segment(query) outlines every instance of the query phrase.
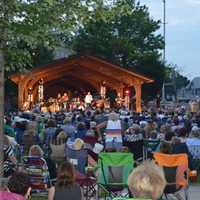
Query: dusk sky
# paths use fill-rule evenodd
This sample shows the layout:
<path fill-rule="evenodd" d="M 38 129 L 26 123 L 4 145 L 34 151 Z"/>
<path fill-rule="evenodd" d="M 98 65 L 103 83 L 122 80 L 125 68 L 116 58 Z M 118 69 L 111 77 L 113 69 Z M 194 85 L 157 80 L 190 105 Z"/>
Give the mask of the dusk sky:
<path fill-rule="evenodd" d="M 166 23 L 167 21 L 166 30 L 166 57 L 167 63 L 177 64 L 182 74 L 185 75 L 190 79 L 197 76 L 200 76 L 200 0 L 166 0 Z M 163 20 L 163 0 L 140 0 L 140 3 L 145 5 L 149 7 L 150 14 L 154 19 L 158 19 Z M 163 33 L 163 28 L 161 25 L 161 33 Z"/>

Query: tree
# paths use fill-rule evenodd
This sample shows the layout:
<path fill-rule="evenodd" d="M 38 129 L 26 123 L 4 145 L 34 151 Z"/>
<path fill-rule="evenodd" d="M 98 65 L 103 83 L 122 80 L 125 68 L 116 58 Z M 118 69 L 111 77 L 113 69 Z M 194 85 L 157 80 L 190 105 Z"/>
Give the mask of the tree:
<path fill-rule="evenodd" d="M 182 75 L 180 70 L 178 66 L 173 64 L 169 64 L 165 69 L 165 83 L 169 86 L 165 88 L 167 94 L 174 96 L 177 101 L 177 94 L 178 90 L 184 87 L 189 84 L 190 80 L 189 82 L 188 78 Z M 170 86 L 172 87 L 169 87 Z"/>
<path fill-rule="evenodd" d="M 155 32 L 160 28 L 160 21 L 154 21 L 149 15 L 147 7 L 141 5 L 133 0 L 122 0 L 112 1 L 108 4 L 105 4 L 103 0 L 99 0 L 96 4 L 96 6 L 92 14 L 92 18 L 78 30 L 77 34 L 72 39 L 72 45 L 74 50 L 80 54 L 89 54 L 97 56 L 117 64 L 130 70 L 133 70 L 147 75 L 153 78 L 156 82 L 150 86 L 152 87 L 146 86 L 144 88 L 145 92 L 143 93 L 149 96 L 155 96 L 157 92 L 161 89 L 164 77 L 165 71 L 163 63 L 160 60 L 160 51 L 163 47 L 163 40 L 160 34 L 156 35 Z"/>
<path fill-rule="evenodd" d="M 166 66 L 165 71 L 165 82 L 173 82 L 176 87 L 176 89 L 180 89 L 184 87 L 190 83 L 188 82 L 190 82 L 188 78 L 182 75 L 181 72 L 180 68 L 176 65 L 172 64 L 168 64 L 170 65 Z"/>
<path fill-rule="evenodd" d="M 33 63 L 35 54 L 32 53 L 39 47 L 50 49 L 62 44 L 62 39 L 65 38 L 65 41 L 74 32 L 81 23 L 89 17 L 87 3 L 90 0 L 60 0 L 56 1 L 52 0 L 45 0 L 41 1 L 35 0 L 1 0 L 0 3 L 0 44 L 0 176 L 3 176 L 3 134 L 4 112 L 4 69 L 9 72 L 14 71 L 20 72 L 30 68 Z"/>

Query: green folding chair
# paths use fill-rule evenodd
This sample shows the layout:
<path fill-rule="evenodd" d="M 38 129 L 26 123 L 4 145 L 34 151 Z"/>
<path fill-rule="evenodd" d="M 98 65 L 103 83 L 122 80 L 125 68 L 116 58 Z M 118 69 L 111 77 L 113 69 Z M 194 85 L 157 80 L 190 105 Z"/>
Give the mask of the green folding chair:
<path fill-rule="evenodd" d="M 129 195 L 128 187 L 127 182 L 129 174 L 132 172 L 134 164 L 133 155 L 130 153 L 113 152 L 111 153 L 99 153 L 98 168 L 99 166 L 98 171 L 97 183 L 98 187 L 97 194 L 97 199 L 99 199 L 99 195 L 101 190 L 101 197 L 107 198 L 108 197 L 112 198 L 117 197 L 128 197 Z"/>

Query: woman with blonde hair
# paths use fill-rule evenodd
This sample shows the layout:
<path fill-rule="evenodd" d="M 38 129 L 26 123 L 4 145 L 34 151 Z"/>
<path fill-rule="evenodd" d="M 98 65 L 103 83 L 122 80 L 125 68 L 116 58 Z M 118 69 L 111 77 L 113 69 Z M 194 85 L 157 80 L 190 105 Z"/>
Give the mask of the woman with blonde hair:
<path fill-rule="evenodd" d="M 44 152 L 43 151 L 39 145 L 32 145 L 29 150 L 29 156 L 33 156 L 42 157 L 44 156 Z"/>
<path fill-rule="evenodd" d="M 57 175 L 57 181 L 56 185 L 50 188 L 48 195 L 48 200 L 63 200 L 67 199 L 80 200 L 82 199 L 82 196 L 80 186 L 78 186 L 75 182 L 75 171 L 73 165 L 69 162 L 65 162 L 59 167 Z"/>
<path fill-rule="evenodd" d="M 144 163 L 135 168 L 129 176 L 128 181 L 128 185 L 130 190 L 134 197 L 139 198 L 146 198 L 154 200 L 158 199 L 161 196 L 166 185 L 166 182 L 164 172 L 162 168 L 157 165 L 156 165 L 154 161 L 145 161 Z"/>
<path fill-rule="evenodd" d="M 46 169 L 47 173 L 49 173 L 51 179 L 57 178 L 56 177 L 56 165 L 50 158 L 46 157 L 45 156 L 43 151 L 39 145 L 32 145 L 29 150 L 29 157 L 37 157 L 43 159 L 44 159 L 44 160 L 46 164 L 45 171 Z"/>

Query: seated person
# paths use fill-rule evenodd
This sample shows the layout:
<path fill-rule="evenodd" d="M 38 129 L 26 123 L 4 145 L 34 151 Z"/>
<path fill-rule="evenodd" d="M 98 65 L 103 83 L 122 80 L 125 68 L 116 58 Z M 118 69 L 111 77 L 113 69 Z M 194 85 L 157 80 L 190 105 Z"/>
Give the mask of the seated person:
<path fill-rule="evenodd" d="M 168 154 L 172 154 L 172 147 L 171 143 L 167 142 L 168 141 L 163 141 L 162 143 L 161 141 L 160 148 L 160 153 Z"/>
<path fill-rule="evenodd" d="M 47 167 L 46 165 L 46 171 L 49 172 L 50 178 L 52 179 L 56 178 L 56 164 L 52 161 L 50 157 L 46 157 L 48 158 L 45 158 L 46 163 Z M 30 148 L 29 152 L 29 156 L 37 157 L 42 158 L 44 159 L 44 153 L 42 149 L 41 149 L 39 145 L 32 145 Z"/>
<path fill-rule="evenodd" d="M 125 143 L 126 141 L 129 142 L 135 142 L 141 140 L 143 140 L 143 136 L 141 132 L 140 134 L 140 129 L 139 125 L 135 124 L 133 124 L 130 128 L 129 127 L 125 133 L 124 138 Z"/>
<path fill-rule="evenodd" d="M 86 149 L 85 148 L 85 144 L 83 140 L 79 138 L 78 138 L 70 145 L 71 146 L 67 145 L 66 152 L 66 156 L 69 161 L 75 166 L 75 169 L 79 171 L 79 172 L 84 174 L 85 172 L 85 168 L 87 164 L 88 154 Z"/>
<path fill-rule="evenodd" d="M 87 131 L 85 123 L 81 122 L 80 122 L 77 127 L 77 131 L 75 135 L 75 138 L 79 138 L 83 139 L 86 135 Z"/>
<path fill-rule="evenodd" d="M 31 190 L 30 184 L 31 185 L 29 176 L 27 174 L 20 172 L 15 172 L 9 179 L 7 189 L 7 191 L 0 191 L 0 199 L 3 200 L 24 200 L 29 199 Z"/>
<path fill-rule="evenodd" d="M 80 186 L 78 186 L 75 182 L 75 173 L 74 168 L 72 164 L 68 162 L 65 162 L 59 167 L 57 177 L 57 181 L 56 185 L 50 188 L 48 195 L 48 200 L 63 200 L 67 199 L 80 200 L 82 199 L 82 196 Z"/>
<path fill-rule="evenodd" d="M 121 121 L 118 114 L 114 112 L 113 112 L 109 114 L 109 117 L 107 123 L 105 135 L 105 147 L 106 149 L 110 149 L 112 148 L 117 150 L 115 151 L 120 151 L 122 147 L 122 136 Z"/>
<path fill-rule="evenodd" d="M 189 151 L 188 147 L 185 142 L 182 142 L 180 137 L 173 137 L 172 142 L 172 153 L 175 154 L 179 154 L 184 153 L 188 155 L 188 156 L 189 167 L 192 171 L 194 168 L 193 158 L 190 152 Z"/>
<path fill-rule="evenodd" d="M 135 168 L 129 176 L 128 181 L 128 185 L 131 192 L 134 197 L 139 198 L 149 199 L 156 200 L 161 196 L 166 185 L 166 182 L 164 172 L 162 168 L 157 165 L 152 161 L 145 161 L 144 163 Z"/>
<path fill-rule="evenodd" d="M 15 169 L 17 162 L 14 152 L 14 150 L 7 136 L 5 134 L 4 136 L 3 142 L 4 144 L 3 148 L 4 158 L 4 167 L 3 165 L 4 171 L 4 175 L 5 177 L 9 177 L 15 170 Z"/>
<path fill-rule="evenodd" d="M 93 168 L 97 167 L 98 157 L 99 153 L 101 153 L 103 151 L 104 147 L 103 145 L 99 143 L 95 143 L 94 148 L 92 150 L 88 149 L 87 148 L 88 156 L 88 168 Z"/>

